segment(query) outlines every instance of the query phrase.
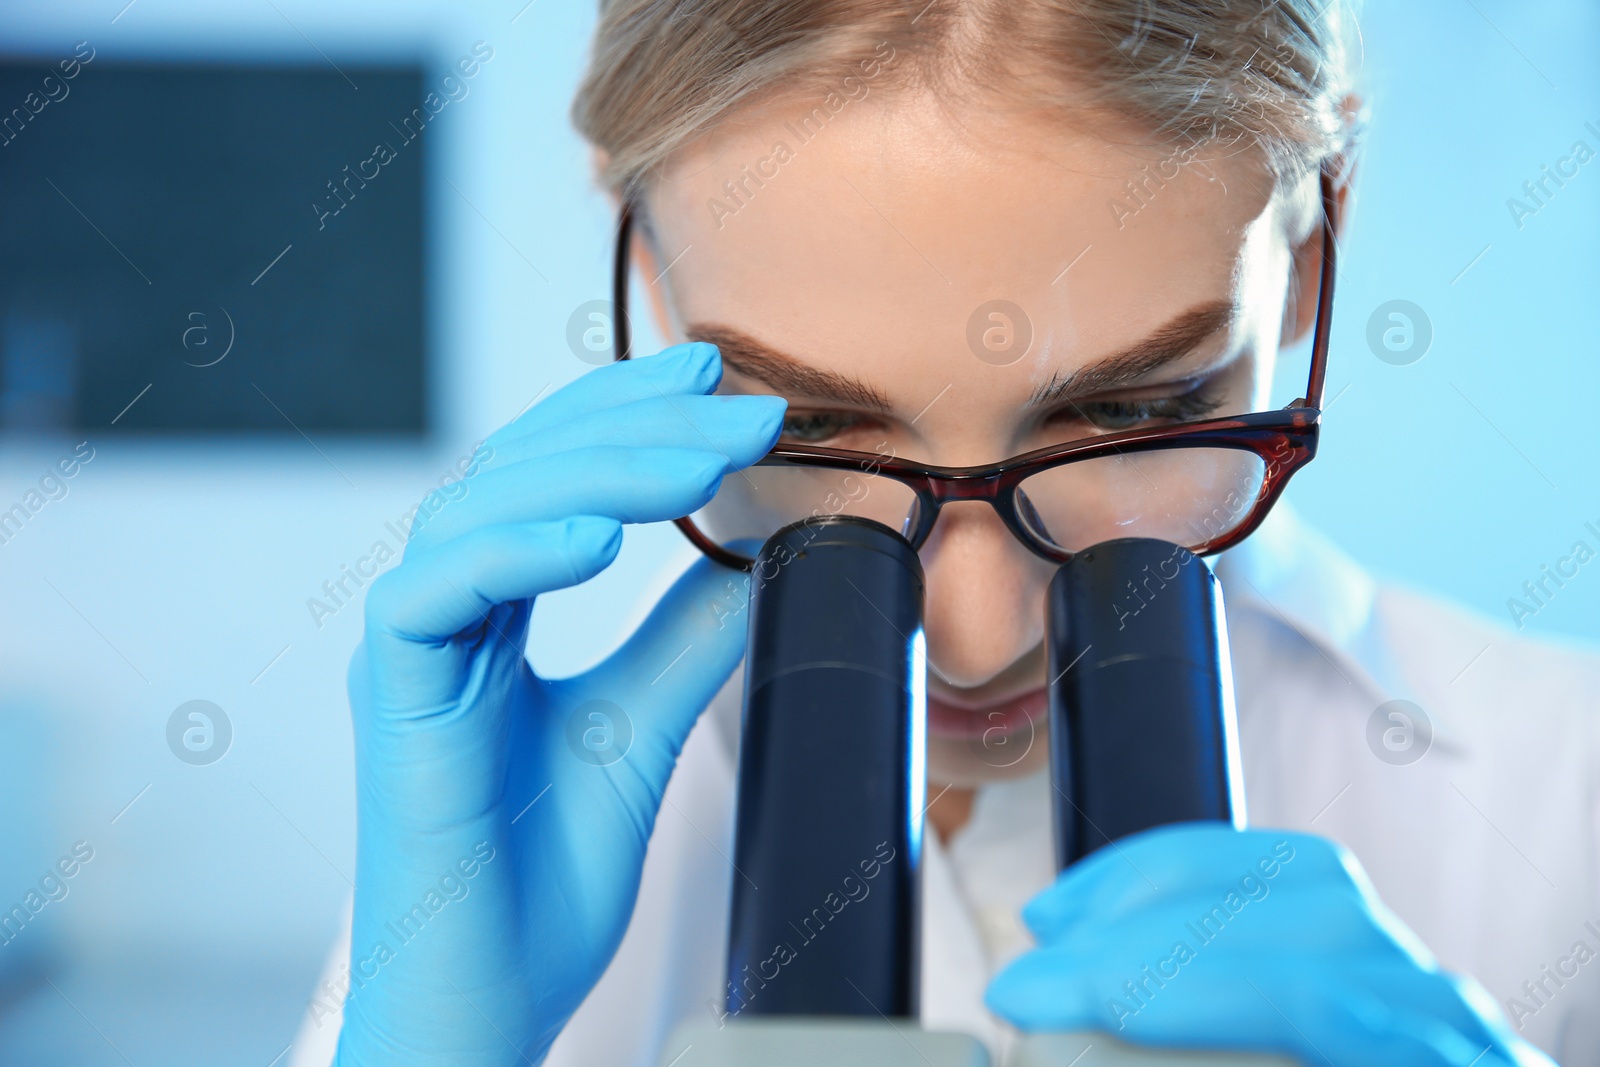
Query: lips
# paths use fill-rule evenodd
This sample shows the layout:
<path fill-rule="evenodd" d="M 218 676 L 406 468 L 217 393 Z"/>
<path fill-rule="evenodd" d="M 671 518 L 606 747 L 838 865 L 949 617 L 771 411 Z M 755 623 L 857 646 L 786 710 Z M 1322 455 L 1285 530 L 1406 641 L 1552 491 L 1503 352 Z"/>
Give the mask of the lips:
<path fill-rule="evenodd" d="M 1045 717 L 1048 709 L 1048 694 L 1044 687 L 1027 693 L 974 708 L 948 702 L 931 693 L 926 696 L 928 735 L 961 740 L 989 739 L 1027 729 Z"/>

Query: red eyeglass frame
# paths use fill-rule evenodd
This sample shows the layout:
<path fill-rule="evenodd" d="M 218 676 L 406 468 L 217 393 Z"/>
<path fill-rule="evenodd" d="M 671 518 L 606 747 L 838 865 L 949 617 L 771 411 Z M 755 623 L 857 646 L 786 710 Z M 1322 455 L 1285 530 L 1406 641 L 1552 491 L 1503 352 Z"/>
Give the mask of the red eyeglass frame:
<path fill-rule="evenodd" d="M 1266 464 L 1258 496 L 1243 522 L 1223 534 L 1188 548 L 1198 556 L 1212 555 L 1239 543 L 1259 526 L 1292 477 L 1316 455 L 1332 318 L 1339 205 L 1337 193 L 1340 160 L 1334 159 L 1321 168 L 1322 231 L 1319 286 L 1309 377 L 1304 396 L 1279 409 L 1174 425 L 1121 431 L 1036 450 L 988 466 L 944 467 L 918 464 L 865 452 L 806 445 L 777 445 L 756 466 L 802 466 L 866 471 L 897 480 L 914 490 L 919 502 L 916 527 L 904 533 L 914 547 L 920 548 L 931 532 L 944 502 L 980 500 L 990 503 L 1013 534 L 1039 556 L 1056 563 L 1066 562 L 1074 554 L 1039 538 L 1017 513 L 1016 487 L 1028 476 L 1071 462 L 1169 448 L 1231 448 L 1254 453 Z M 614 359 L 625 360 L 631 356 L 631 333 L 627 310 L 630 251 L 634 214 L 631 200 L 625 196 L 620 210 L 613 275 Z M 698 550 L 723 565 L 749 571 L 755 558 L 717 544 L 686 516 L 673 521 Z"/>

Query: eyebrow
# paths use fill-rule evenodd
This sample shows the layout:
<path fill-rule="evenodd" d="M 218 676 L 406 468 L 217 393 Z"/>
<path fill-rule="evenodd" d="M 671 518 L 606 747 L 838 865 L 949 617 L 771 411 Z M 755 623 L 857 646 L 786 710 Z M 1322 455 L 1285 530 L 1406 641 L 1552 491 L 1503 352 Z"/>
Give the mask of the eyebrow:
<path fill-rule="evenodd" d="M 1036 408 L 1069 398 L 1134 384 L 1153 371 L 1184 358 L 1205 340 L 1234 323 L 1240 309 L 1230 300 L 1218 300 L 1196 306 L 1171 319 L 1152 334 L 1105 359 L 1066 375 L 1056 371 L 1048 382 L 1036 388 L 1027 405 Z M 724 365 L 785 395 L 793 395 L 846 404 L 884 415 L 893 414 L 893 406 L 881 391 L 853 376 L 810 366 L 740 330 L 723 324 L 696 322 L 685 329 L 688 340 L 709 342 L 718 346 Z"/>
<path fill-rule="evenodd" d="M 1055 371 L 1050 380 L 1035 390 L 1029 401 L 1029 407 L 1041 407 L 1069 398 L 1090 395 L 1110 389 L 1138 384 L 1148 374 L 1185 357 L 1210 337 L 1232 326 L 1239 314 L 1239 307 L 1232 300 L 1220 299 L 1196 306 L 1174 317 L 1150 335 L 1107 358 L 1068 374 Z"/>
<path fill-rule="evenodd" d="M 733 327 L 711 323 L 692 323 L 684 330 L 688 340 L 709 342 L 717 346 L 724 364 L 745 376 L 764 383 L 783 395 L 794 394 L 852 405 L 885 415 L 892 414 L 893 406 L 882 392 L 852 376 L 810 366 Z"/>

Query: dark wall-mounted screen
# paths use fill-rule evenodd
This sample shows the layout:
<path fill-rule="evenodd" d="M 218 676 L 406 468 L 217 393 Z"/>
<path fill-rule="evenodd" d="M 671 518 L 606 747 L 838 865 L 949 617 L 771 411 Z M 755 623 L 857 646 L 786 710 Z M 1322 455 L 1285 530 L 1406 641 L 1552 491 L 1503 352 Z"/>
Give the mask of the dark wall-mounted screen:
<path fill-rule="evenodd" d="M 368 433 L 416 435 L 425 431 L 424 173 L 430 123 L 420 67 L 133 64 L 113 62 L 84 45 L 57 58 L 0 61 L 0 429 L 153 433 Z"/>

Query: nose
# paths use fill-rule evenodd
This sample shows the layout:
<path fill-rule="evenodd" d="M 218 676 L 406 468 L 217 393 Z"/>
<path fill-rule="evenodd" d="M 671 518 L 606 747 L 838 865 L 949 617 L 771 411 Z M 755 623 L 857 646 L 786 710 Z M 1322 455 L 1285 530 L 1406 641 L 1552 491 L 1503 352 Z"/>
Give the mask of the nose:
<path fill-rule="evenodd" d="M 936 678 L 958 688 L 976 688 L 992 680 L 1039 645 L 1044 635 L 1044 594 L 1054 568 L 1018 541 L 986 502 L 968 501 L 945 504 L 933 531 L 920 553 L 926 577 L 925 629 L 929 661 Z"/>

